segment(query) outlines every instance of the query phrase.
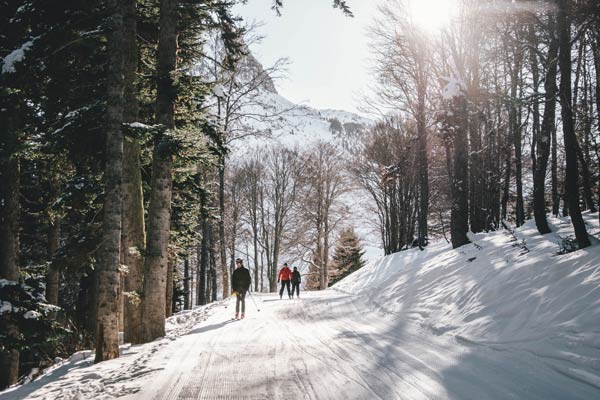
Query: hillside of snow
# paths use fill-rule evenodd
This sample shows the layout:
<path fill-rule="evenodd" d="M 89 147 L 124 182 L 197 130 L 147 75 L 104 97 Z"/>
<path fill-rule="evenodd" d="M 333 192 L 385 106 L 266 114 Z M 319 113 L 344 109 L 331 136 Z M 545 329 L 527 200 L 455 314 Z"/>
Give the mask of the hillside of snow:
<path fill-rule="evenodd" d="M 393 254 L 365 267 L 334 286 L 334 290 L 359 296 L 375 310 L 393 315 L 399 319 L 408 319 L 426 328 L 431 334 L 448 336 L 473 346 L 485 346 L 499 351 L 516 350 L 528 352 L 544 360 L 560 373 L 600 389 L 600 255 L 598 215 L 587 214 L 585 218 L 589 233 L 594 235 L 592 247 L 562 255 L 557 254 L 561 238 L 574 235 L 569 219 L 550 218 L 553 233 L 541 237 L 532 219 L 512 234 L 505 230 L 486 234 L 470 235 L 473 243 L 454 250 L 445 242 L 432 244 L 423 251 L 416 249 Z"/>

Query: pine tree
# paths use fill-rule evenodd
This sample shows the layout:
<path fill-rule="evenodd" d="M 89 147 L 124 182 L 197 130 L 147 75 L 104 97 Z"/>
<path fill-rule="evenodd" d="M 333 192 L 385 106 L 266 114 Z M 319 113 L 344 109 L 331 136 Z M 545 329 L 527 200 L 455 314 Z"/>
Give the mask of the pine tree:
<path fill-rule="evenodd" d="M 362 247 L 359 239 L 355 232 L 352 228 L 348 228 L 341 233 L 337 241 L 329 270 L 330 277 L 329 282 L 329 287 L 347 276 L 363 267 L 366 263 L 363 259 L 365 252 Z"/>

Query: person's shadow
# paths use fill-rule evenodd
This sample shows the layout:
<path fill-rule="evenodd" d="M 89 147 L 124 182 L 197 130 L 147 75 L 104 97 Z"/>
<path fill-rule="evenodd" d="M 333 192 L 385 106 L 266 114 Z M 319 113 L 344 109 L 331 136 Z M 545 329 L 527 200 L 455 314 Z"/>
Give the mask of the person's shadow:
<path fill-rule="evenodd" d="M 199 328 L 194 329 L 187 333 L 188 335 L 193 334 L 197 334 L 206 332 L 218 329 L 235 322 L 238 320 L 232 319 L 231 320 L 227 320 L 219 323 L 203 326 L 197 327 Z"/>

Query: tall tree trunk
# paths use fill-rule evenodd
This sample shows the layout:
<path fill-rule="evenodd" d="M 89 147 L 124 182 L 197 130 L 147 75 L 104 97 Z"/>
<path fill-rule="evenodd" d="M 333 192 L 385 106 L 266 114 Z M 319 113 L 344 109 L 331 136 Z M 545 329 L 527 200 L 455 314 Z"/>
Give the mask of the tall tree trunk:
<path fill-rule="evenodd" d="M 201 223 L 202 235 L 198 260 L 199 268 L 199 273 L 197 291 L 197 305 L 205 305 L 207 302 L 207 295 L 206 290 L 207 284 L 206 279 L 210 261 L 209 256 L 210 234 L 210 222 L 207 215 L 201 216 Z"/>
<path fill-rule="evenodd" d="M 171 210 L 173 157 L 172 151 L 167 143 L 169 139 L 166 131 L 155 138 L 152 166 L 152 190 L 149 204 L 147 248 L 144 271 L 143 338 L 145 342 L 151 341 L 165 335 L 165 302 Z M 178 23 L 177 12 L 178 0 L 160 0 L 160 29 L 158 41 L 157 64 L 157 74 L 158 78 L 156 105 L 157 122 L 167 131 L 175 129 L 174 117 L 175 103 L 177 95 L 174 79 L 177 63 L 177 27 Z"/>
<path fill-rule="evenodd" d="M 568 4 L 567 0 L 557 0 L 558 8 L 558 19 L 557 23 L 558 27 L 559 47 L 560 51 L 559 62 L 561 75 L 560 86 L 560 92 L 561 112 L 563 123 L 563 132 L 565 149 L 566 165 L 565 177 L 566 181 L 565 188 L 572 222 L 574 227 L 576 239 L 580 249 L 591 245 L 582 216 L 579 203 L 578 171 L 577 158 L 577 141 L 574 128 L 573 120 L 571 78 L 571 46 L 570 23 L 568 15 Z"/>
<path fill-rule="evenodd" d="M 560 208 L 560 196 L 558 186 L 558 153 L 557 130 L 556 125 L 552 126 L 551 139 L 551 179 L 552 201 L 552 212 L 553 216 L 558 217 Z"/>
<path fill-rule="evenodd" d="M 216 255 L 217 253 L 215 236 L 213 232 L 212 223 L 209 228 L 209 235 L 208 233 L 209 241 L 209 249 L 210 267 L 211 289 L 211 296 L 210 298 L 212 302 L 217 301 L 217 272 Z"/>
<path fill-rule="evenodd" d="M 60 277 L 60 267 L 56 260 L 54 259 L 60 246 L 61 224 L 61 218 L 57 216 L 50 224 L 48 236 L 48 257 L 49 263 L 48 272 L 46 278 L 46 300 L 49 304 L 58 305 L 59 299 Z"/>
<path fill-rule="evenodd" d="M 515 60 L 512 66 L 511 78 L 510 99 L 511 104 L 509 113 L 510 125 L 514 147 L 515 162 L 516 200 L 516 225 L 519 226 L 523 225 L 525 217 L 524 212 L 523 190 L 522 179 L 522 134 L 521 127 L 519 122 L 517 105 L 518 99 L 519 77 L 521 66 L 521 59 L 520 50 L 516 49 Z"/>
<path fill-rule="evenodd" d="M 475 59 L 471 60 L 473 77 L 468 92 L 469 105 L 468 131 L 470 147 L 469 156 L 470 165 L 469 174 L 469 201 L 470 225 L 472 233 L 478 233 L 486 229 L 484 193 L 484 186 L 485 182 L 482 155 L 482 142 L 480 130 L 481 123 L 480 110 L 479 111 L 480 93 L 479 63 Z"/>
<path fill-rule="evenodd" d="M 546 210 L 545 190 L 547 167 L 553 133 L 555 129 L 556 105 L 556 95 L 558 91 L 556 82 L 557 74 L 558 41 L 555 30 L 555 21 L 553 16 L 550 16 L 549 25 L 549 30 L 551 39 L 547 56 L 547 69 L 544 83 L 545 93 L 544 112 L 540 134 L 535 139 L 535 162 L 533 183 L 534 187 L 533 194 L 533 202 L 534 216 L 537 228 L 541 235 L 551 232 L 547 221 Z"/>
<path fill-rule="evenodd" d="M 19 218 L 20 208 L 19 203 L 20 181 L 19 161 L 12 150 L 16 146 L 16 131 L 10 115 L 7 120 L 1 117 L 9 113 L 0 111 L 0 134 L 1 141 L 14 139 L 15 143 L 0 144 L 0 278 L 12 281 L 18 281 L 20 273 L 19 266 Z M 13 350 L 6 352 L 0 353 L 0 390 L 16 383 L 19 375 L 19 351 Z M 17 339 L 19 335 L 18 326 L 5 314 L 0 316 L 0 321 L 7 336 Z"/>
<path fill-rule="evenodd" d="M 261 276 L 259 273 L 259 267 L 258 244 L 258 224 L 256 218 L 256 214 L 252 218 L 253 240 L 254 265 L 255 273 L 255 277 L 254 281 L 255 287 L 255 292 L 259 292 L 259 277 Z M 262 287 L 261 290 L 262 292 Z"/>
<path fill-rule="evenodd" d="M 187 255 L 184 261 L 184 281 L 183 279 L 184 287 L 184 310 L 189 310 L 190 308 L 190 276 L 189 259 Z"/>
<path fill-rule="evenodd" d="M 225 225 L 225 156 L 221 156 L 218 169 L 219 169 L 219 216 L 220 216 L 218 225 L 219 233 L 219 258 L 222 276 L 223 290 L 223 298 L 229 297 L 230 291 L 229 276 L 229 272 L 227 267 L 226 252 Z"/>
<path fill-rule="evenodd" d="M 260 269 L 260 278 L 261 284 L 260 282 L 261 293 L 264 289 L 265 291 L 264 278 L 264 251 L 261 251 L 260 256 L 261 254 Z"/>
<path fill-rule="evenodd" d="M 600 23 L 597 22 L 595 32 L 595 41 L 593 45 L 593 55 L 595 74 L 595 78 L 596 80 L 595 89 L 596 111 L 597 115 L 600 115 Z M 599 132 L 600 130 L 600 118 L 597 119 L 598 127 Z"/>
<path fill-rule="evenodd" d="M 452 200 L 451 217 L 451 241 L 454 249 L 471 242 L 466 235 L 469 229 L 468 222 L 469 209 L 468 200 L 468 152 L 467 101 L 465 96 L 461 95 L 453 100 L 455 104 L 456 117 L 460 119 L 458 122 L 454 140 L 454 154 L 453 169 L 451 185 Z"/>
<path fill-rule="evenodd" d="M 593 100 L 591 77 L 587 62 L 583 62 L 583 90 L 584 94 L 582 99 L 583 105 L 582 139 L 583 143 L 578 152 L 583 170 L 584 195 L 585 195 L 587 209 L 593 213 L 597 212 L 596 202 L 594 201 L 593 186 L 594 177 L 590 170 L 590 166 L 592 162 L 590 154 L 591 144 L 593 113 Z M 585 55 L 587 56 L 587 49 Z M 586 47 L 587 48 L 587 40 Z"/>
<path fill-rule="evenodd" d="M 110 13 L 110 30 L 107 49 L 109 60 L 108 59 L 106 126 L 106 161 L 104 177 L 105 194 L 103 211 L 102 237 L 97 270 L 97 311 L 96 334 L 96 350 L 95 363 L 115 358 L 119 356 L 118 340 L 120 291 L 120 252 L 122 201 L 122 187 L 123 137 L 122 124 L 123 120 L 124 94 L 123 64 L 124 60 L 123 39 L 123 11 L 121 2 L 114 0 L 109 0 L 107 5 Z"/>
<path fill-rule="evenodd" d="M 418 95 L 417 131 L 418 139 L 418 158 L 419 180 L 419 212 L 418 216 L 419 232 L 418 242 L 421 247 L 427 245 L 428 231 L 429 197 L 429 185 L 427 141 L 427 136 L 425 108 L 426 85 L 424 76 L 421 76 L 419 84 Z"/>
<path fill-rule="evenodd" d="M 484 205 L 484 197 L 483 193 L 484 181 L 483 175 L 481 154 L 482 148 L 481 137 L 479 129 L 479 112 L 476 106 L 474 106 L 475 109 L 470 112 L 469 125 L 470 150 L 469 154 L 470 162 L 470 169 L 469 173 L 470 181 L 469 187 L 470 191 L 470 202 L 469 206 L 471 231 L 474 233 L 482 232 L 485 228 L 485 218 L 483 209 Z M 476 103 L 475 98 L 470 101 Z"/>
<path fill-rule="evenodd" d="M 327 288 L 329 285 L 329 238 L 330 234 L 329 219 L 329 210 L 327 213 L 324 223 L 323 251 L 323 266 L 324 274 L 323 272 L 324 281 L 321 287 L 322 290 Z"/>
<path fill-rule="evenodd" d="M 581 171 L 583 190 L 584 198 L 586 206 L 586 209 L 589 209 L 593 214 L 597 211 L 592 190 L 592 179 L 588 164 L 580 145 L 579 144 L 577 138 L 575 138 L 576 142 L 576 151 L 577 157 Z"/>
<path fill-rule="evenodd" d="M 506 221 L 508 214 L 508 203 L 510 195 L 510 185 L 512 173 L 512 137 L 506 137 L 504 145 L 505 154 L 504 161 L 505 167 L 503 185 L 502 195 L 501 200 L 501 219 Z"/>
<path fill-rule="evenodd" d="M 165 316 L 170 317 L 173 312 L 173 307 L 174 295 L 173 297 L 174 283 L 173 281 L 174 277 L 174 273 L 175 261 L 169 259 L 167 267 L 167 280 L 165 296 L 166 296 L 165 305 Z"/>
<path fill-rule="evenodd" d="M 140 300 L 143 290 L 143 268 L 146 236 L 145 229 L 141 168 L 141 150 L 139 141 L 131 136 L 124 139 L 123 162 L 123 206 L 121 243 L 122 247 L 122 262 L 127 268 L 124 278 L 124 341 L 136 344 L 142 342 L 142 308 Z M 136 82 L 138 64 L 137 19 L 136 0 L 124 0 L 124 38 L 123 49 L 125 54 L 124 67 L 125 86 L 124 91 L 125 101 L 123 118 L 126 123 L 137 122 L 139 109 Z"/>
<path fill-rule="evenodd" d="M 595 90 L 596 112 L 597 117 L 598 129 L 600 132 L 600 23 L 597 23 L 595 27 L 595 39 L 592 46 L 594 65 L 596 82 L 595 83 Z M 600 179 L 598 179 L 598 194 L 600 191 Z M 598 199 L 598 208 L 600 208 L 600 194 L 599 193 Z M 600 157 L 598 157 L 599 161 L 598 166 L 600 172 Z M 600 212 L 598 216 L 600 222 Z M 597 150 L 596 155 L 600 154 Z"/>

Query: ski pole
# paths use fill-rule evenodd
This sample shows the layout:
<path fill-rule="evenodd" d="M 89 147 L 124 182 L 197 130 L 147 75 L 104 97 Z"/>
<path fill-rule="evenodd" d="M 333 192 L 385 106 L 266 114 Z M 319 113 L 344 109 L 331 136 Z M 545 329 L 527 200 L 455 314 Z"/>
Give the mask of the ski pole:
<path fill-rule="evenodd" d="M 252 301 L 257 309 L 258 312 L 260 312 L 260 308 L 258 307 L 256 302 L 255 302 L 254 298 L 249 290 L 248 292 L 250 295 L 250 297 Z"/>
<path fill-rule="evenodd" d="M 226 303 L 225 304 L 225 308 L 228 308 L 229 304 L 230 304 L 233 297 L 234 296 L 229 296 L 229 297 Z"/>

